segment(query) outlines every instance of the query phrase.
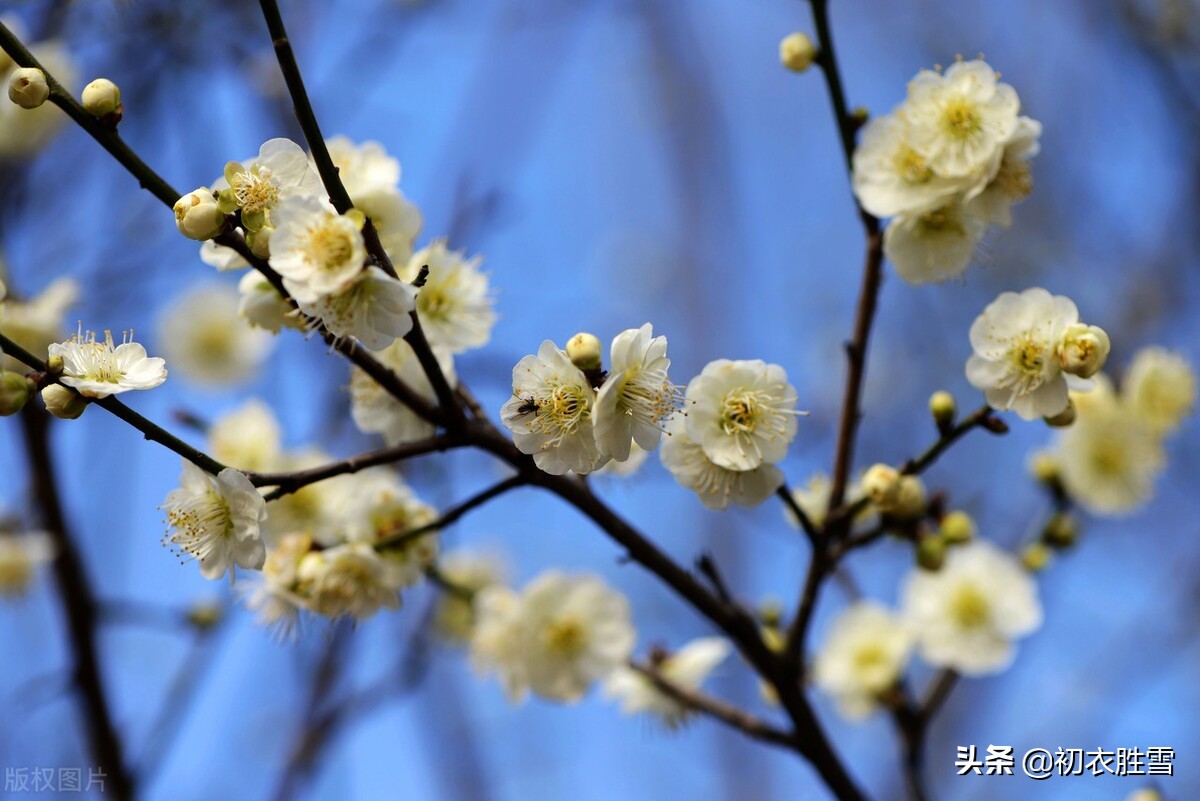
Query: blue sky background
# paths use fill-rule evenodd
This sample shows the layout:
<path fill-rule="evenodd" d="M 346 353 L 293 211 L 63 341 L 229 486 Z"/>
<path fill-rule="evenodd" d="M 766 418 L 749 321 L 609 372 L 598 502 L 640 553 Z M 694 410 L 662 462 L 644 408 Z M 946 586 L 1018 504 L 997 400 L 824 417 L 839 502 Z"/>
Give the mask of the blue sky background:
<path fill-rule="evenodd" d="M 458 371 L 494 413 L 508 395 L 511 366 L 540 343 L 589 329 L 603 338 L 649 321 L 669 337 L 674 379 L 683 384 L 713 358 L 760 358 L 784 365 L 809 411 L 784 467 L 793 485 L 828 467 L 863 248 L 821 76 L 789 74 L 777 64 L 778 39 L 811 24 L 800 0 L 439 0 L 362 3 L 284 2 L 283 10 L 324 131 L 380 141 L 404 163 L 403 190 L 425 213 L 423 242 L 448 233 L 452 247 L 484 254 L 502 314 L 491 345 L 459 360 Z M 904 460 L 932 440 L 925 399 L 945 387 L 968 409 L 980 401 L 963 377 L 969 323 L 998 292 L 1040 286 L 1076 299 L 1084 318 L 1110 331 L 1117 370 L 1144 344 L 1165 344 L 1198 359 L 1196 224 L 1200 95 L 1192 95 L 1198 52 L 1188 40 L 1147 37 L 1124 2 L 833 0 L 833 21 L 851 101 L 883 114 L 902 99 L 906 81 L 920 68 L 983 52 L 1045 128 L 1032 197 L 1016 209 L 1014 229 L 993 233 L 963 281 L 914 288 L 887 274 L 868 373 L 859 463 Z M 927 770 L 937 799 L 1123 799 L 1137 779 L 953 777 L 954 746 L 1175 747 L 1177 776 L 1164 782 L 1169 799 L 1200 795 L 1197 600 L 1200 596 L 1196 425 L 1169 443 L 1171 465 L 1151 506 L 1127 520 L 1087 520 L 1083 543 L 1041 580 L 1046 621 L 1004 675 L 960 683 L 932 731 Z M 510 708 L 494 680 L 477 681 L 460 653 L 432 650 L 417 688 L 388 700 L 335 739 L 306 786 L 304 798 L 519 799 L 824 799 L 813 772 L 791 755 L 751 744 L 707 722 L 670 737 L 593 695 L 572 709 L 536 702 Z M 84 79 L 106 74 L 124 89 L 123 137 L 182 192 L 209 181 L 273 136 L 300 136 L 277 89 L 267 35 L 252 3 L 72 2 L 58 22 L 80 58 Z M 278 645 L 241 610 L 199 648 L 186 631 L 124 624 L 105 627 L 101 647 L 117 720 L 136 764 L 155 752 L 157 717 L 180 666 L 192 664 L 195 695 L 164 758 L 147 766 L 147 799 L 269 798 L 303 712 L 311 673 L 330 632 L 314 624 L 298 644 Z M 69 128 L 3 189 L 3 249 L 15 289 L 30 295 L 59 275 L 74 275 L 86 289 L 75 316 L 93 330 L 135 328 L 154 354 L 161 308 L 191 285 L 222 281 L 175 231 L 170 215 L 81 132 Z M 67 509 L 100 597 L 177 608 L 226 594 L 161 548 L 159 502 L 177 483 L 178 459 L 95 410 L 53 433 Z M 652 459 L 636 482 L 596 482 L 604 496 L 683 563 L 710 549 L 745 599 L 796 597 L 808 550 L 772 502 L 754 510 L 708 513 Z M 710 633 L 702 621 L 565 505 L 526 489 L 467 517 L 444 540 L 504 551 L 520 584 L 550 565 L 598 572 L 633 598 L 641 648 Z M 22 604 L 0 606 L 0 766 L 88 765 L 75 707 L 63 691 L 61 617 L 48 579 Z M 317 443 L 340 455 L 372 446 L 348 421 L 344 362 L 289 331 L 258 378 L 233 392 L 214 392 L 175 375 L 161 389 L 130 399 L 137 410 L 164 423 L 180 408 L 211 418 L 253 396 L 270 401 L 284 421 L 288 446 Z M 1046 509 L 1023 464 L 1050 431 L 1016 421 L 1006 439 L 973 434 L 927 476 L 979 519 L 984 537 L 1014 543 Z M 341 652 L 342 692 L 373 683 L 415 646 L 431 594 L 410 592 L 405 609 L 361 625 Z M 903 798 L 894 734 L 884 716 L 851 727 L 821 698 L 817 709 L 858 781 L 877 799 Z M 429 501 L 446 506 L 497 476 L 486 458 L 460 453 L 415 464 L 409 477 Z M 905 548 L 884 543 L 851 566 L 869 596 L 891 604 L 911 559 Z M 18 424 L 0 421 L 0 500 L 19 513 L 28 505 Z M 764 713 L 752 675 L 731 659 L 711 689 Z M 845 597 L 832 587 L 814 623 L 817 643 Z M 0 3 L 37 28 L 53 3 Z M 1182 4 L 1144 0 L 1138 13 Z"/>

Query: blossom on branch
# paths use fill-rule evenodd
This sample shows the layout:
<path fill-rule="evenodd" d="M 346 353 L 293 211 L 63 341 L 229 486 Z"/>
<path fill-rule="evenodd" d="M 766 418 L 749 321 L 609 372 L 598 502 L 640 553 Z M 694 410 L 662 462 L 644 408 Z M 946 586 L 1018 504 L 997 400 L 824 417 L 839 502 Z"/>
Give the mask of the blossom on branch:
<path fill-rule="evenodd" d="M 103 398 L 131 390 L 147 390 L 161 385 L 167 378 L 164 359 L 156 357 L 149 357 L 142 345 L 132 340 L 132 333 L 128 331 L 120 345 L 115 345 L 111 333 L 106 330 L 104 341 L 97 341 L 94 333 L 81 330 L 67 342 L 52 344 L 48 348 L 49 358 L 62 358 L 63 365 L 60 381 L 88 398 Z"/>
<path fill-rule="evenodd" d="M 180 487 L 170 492 L 160 508 L 165 512 L 169 530 L 162 542 L 182 555 L 198 560 L 202 575 L 209 579 L 217 579 L 229 572 L 232 578 L 235 567 L 259 570 L 263 565 L 266 553 L 261 531 L 267 519 L 266 505 L 259 493 L 244 474 L 228 467 L 214 477 L 190 462 L 184 460 Z"/>

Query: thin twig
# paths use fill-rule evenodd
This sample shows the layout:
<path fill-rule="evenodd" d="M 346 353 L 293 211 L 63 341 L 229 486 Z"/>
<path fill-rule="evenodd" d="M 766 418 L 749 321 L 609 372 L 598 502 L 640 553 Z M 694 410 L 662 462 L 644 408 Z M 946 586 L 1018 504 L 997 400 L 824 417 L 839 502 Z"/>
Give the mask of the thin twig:
<path fill-rule="evenodd" d="M 374 544 L 377 549 L 395 548 L 434 531 L 439 531 L 451 525 L 470 511 L 511 490 L 528 484 L 528 478 L 519 474 L 505 479 L 472 496 L 466 500 L 450 508 L 434 521 L 384 539 Z"/>
<path fill-rule="evenodd" d="M 962 420 L 939 437 L 939 439 L 922 454 L 906 462 L 901 468 L 901 473 L 912 475 L 920 474 L 930 466 L 952 445 L 967 433 L 975 428 L 987 426 L 995 411 L 985 404 Z M 996 419 L 997 423 L 1002 422 Z"/>
<path fill-rule="evenodd" d="M 787 508 L 796 519 L 814 547 L 817 547 L 821 539 L 820 533 L 809 516 L 796 500 L 790 487 L 786 483 L 776 491 L 776 495 L 780 498 Z"/>

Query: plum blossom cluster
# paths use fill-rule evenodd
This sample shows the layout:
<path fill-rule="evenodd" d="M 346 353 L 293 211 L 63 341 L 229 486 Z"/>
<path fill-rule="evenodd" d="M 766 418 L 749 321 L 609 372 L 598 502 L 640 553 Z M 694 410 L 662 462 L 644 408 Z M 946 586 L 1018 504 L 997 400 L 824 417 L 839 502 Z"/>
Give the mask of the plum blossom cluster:
<path fill-rule="evenodd" d="M 1068 379 L 1089 379 L 1102 369 L 1110 349 L 1109 337 L 1100 327 L 1080 323 L 1078 309 L 1068 297 L 1052 295 L 1042 288 L 1031 288 L 1019 293 L 1005 292 L 987 306 L 971 327 L 969 335 L 974 353 L 966 363 L 966 376 L 972 385 L 984 391 L 988 404 L 996 409 L 1015 411 L 1022 419 L 1031 420 L 1042 417 L 1056 423 L 1069 423 L 1071 402 Z M 1077 383 L 1077 388 L 1084 389 L 1087 384 Z"/>
<path fill-rule="evenodd" d="M 1030 160 L 1038 153 L 1041 124 L 1020 114 L 1020 101 L 1014 88 L 1000 81 L 990 65 L 978 59 L 957 62 L 943 72 L 923 69 L 909 82 L 907 98 L 890 114 L 875 119 L 866 125 L 853 158 L 853 186 L 861 206 L 876 217 L 894 217 L 885 232 L 885 253 L 903 279 L 915 284 L 943 281 L 963 275 L 989 225 L 1010 226 L 1012 205 L 1029 195 L 1032 187 Z"/>
<path fill-rule="evenodd" d="M 915 568 L 902 586 L 900 610 L 893 611 L 869 599 L 854 603 L 837 617 L 813 664 L 814 684 L 836 701 L 839 711 L 851 720 L 866 717 L 888 700 L 916 652 L 931 666 L 956 670 L 964 675 L 977 676 L 997 673 L 1010 666 L 1015 654 L 1015 641 L 1037 630 L 1043 619 L 1036 586 L 1019 559 L 982 540 L 953 548 L 938 571 Z"/>
<path fill-rule="evenodd" d="M 1075 421 L 1058 435 L 1050 452 L 1039 456 L 1040 472 L 1051 481 L 1060 483 L 1070 499 L 1089 512 L 1100 515 L 1127 514 L 1151 500 L 1157 479 L 1167 463 L 1165 444 L 1195 408 L 1197 383 L 1194 371 L 1180 354 L 1158 347 L 1148 347 L 1136 352 L 1118 388 L 1106 374 L 1095 375 L 1092 392 L 1071 392 Z"/>

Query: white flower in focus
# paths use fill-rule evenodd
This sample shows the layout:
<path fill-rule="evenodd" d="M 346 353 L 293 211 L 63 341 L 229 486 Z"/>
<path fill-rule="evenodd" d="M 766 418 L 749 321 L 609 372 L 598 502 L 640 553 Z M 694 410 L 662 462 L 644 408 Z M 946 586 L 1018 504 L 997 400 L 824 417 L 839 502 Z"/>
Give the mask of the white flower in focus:
<path fill-rule="evenodd" d="M 12 103 L 0 103 L 0 159 L 29 156 L 44 147 L 53 137 L 67 120 L 67 116 L 59 109 L 47 104 L 35 109 L 23 109 Z M 29 48 L 48 73 L 69 90 L 76 78 L 76 65 L 63 40 L 54 39 L 33 43 Z M 19 68 L 4 56 L 5 66 L 0 67 L 0 79 L 5 87 L 9 85 L 13 75 Z M 6 19 L 6 24 L 13 21 Z"/>
<path fill-rule="evenodd" d="M 308 196 L 297 196 L 281 202 L 274 215 L 276 225 L 270 241 L 270 266 L 283 277 L 285 286 L 299 304 L 312 304 L 324 296 L 341 291 L 364 270 L 366 251 L 361 232 L 362 218 L 353 213 L 340 216 L 326 200 Z"/>
<path fill-rule="evenodd" d="M 1133 412 L 1117 398 L 1107 377 L 1102 374 L 1095 377 L 1092 392 L 1071 394 L 1076 410 L 1076 422 L 1061 432 L 1055 449 L 1061 481 L 1072 499 L 1094 514 L 1119 514 L 1131 512 L 1153 496 L 1156 479 L 1166 465 L 1166 457 L 1160 437 L 1144 418 Z"/>
<path fill-rule="evenodd" d="M 238 307 L 238 314 L 252 326 L 277 334 L 284 326 L 304 331 L 305 323 L 293 307 L 283 298 L 263 275 L 256 271 L 248 271 L 239 282 L 238 289 L 240 297 Z"/>
<path fill-rule="evenodd" d="M 351 411 L 355 423 L 361 432 L 381 434 L 389 446 L 434 435 L 435 427 L 395 398 L 358 367 L 351 370 L 350 387 Z M 409 386 L 427 400 L 436 401 L 436 395 L 416 355 L 406 341 L 398 339 L 387 348 L 374 354 L 379 361 L 392 370 Z M 451 387 L 457 383 L 452 359 L 448 353 L 433 349 L 440 367 Z"/>
<path fill-rule="evenodd" d="M 986 231 L 986 222 L 958 200 L 954 200 L 931 210 L 898 216 L 886 228 L 884 234 L 884 253 L 902 279 L 912 284 L 925 284 L 945 281 L 962 275 L 972 260 L 975 250 Z"/>
<path fill-rule="evenodd" d="M 623 715 L 646 713 L 657 716 L 669 730 L 674 730 L 687 723 L 696 712 L 659 690 L 651 679 L 638 671 L 623 665 L 615 670 L 604 686 L 606 696 L 619 700 Z M 698 690 L 708 676 L 730 653 L 730 644 L 724 639 L 717 636 L 694 640 L 673 653 L 665 656 L 654 664 L 654 669 L 663 679 L 683 689 Z"/>
<path fill-rule="evenodd" d="M 566 702 L 579 701 L 593 682 L 603 680 L 628 661 L 637 636 L 630 620 L 629 604 L 624 596 L 610 589 L 598 577 L 587 575 L 569 575 L 547 570 L 523 590 L 521 604 L 522 648 L 529 687 L 536 694 L 544 698 Z"/>
<path fill-rule="evenodd" d="M 63 338 L 63 318 L 66 310 L 76 302 L 79 294 L 78 284 L 71 278 L 59 278 L 52 282 L 40 293 L 30 300 L 22 301 L 9 298 L 0 303 L 0 328 L 6 336 L 34 355 L 40 357 L 47 355 L 49 346 Z M 7 356 L 4 360 L 6 370 L 24 371 L 28 367 Z"/>
<path fill-rule="evenodd" d="M 832 624 L 832 628 L 825 642 L 816 656 L 813 667 L 813 680 L 818 688 L 834 697 L 841 715 L 853 720 L 864 718 L 876 709 L 883 694 L 893 687 L 905 670 L 915 643 L 913 632 L 906 622 L 881 605 L 871 601 L 859 601 L 840 614 Z"/>
<path fill-rule="evenodd" d="M 527 665 L 523 649 L 524 639 L 523 605 L 521 595 L 503 584 L 493 584 L 483 588 L 474 598 L 473 607 L 474 625 L 470 632 L 470 657 L 475 670 L 480 673 L 495 672 L 510 702 L 516 703 L 524 699 L 528 688 Z"/>
<path fill-rule="evenodd" d="M 273 346 L 273 339 L 267 332 L 251 327 L 239 316 L 239 294 L 226 284 L 191 287 L 163 313 L 159 337 L 168 361 L 186 378 L 196 383 L 214 386 L 228 386 L 240 383 L 251 378 L 264 362 Z"/>
<path fill-rule="evenodd" d="M 134 342 L 128 333 L 120 346 L 115 345 L 110 332 L 105 331 L 105 341 L 96 341 L 94 333 L 81 331 L 65 343 L 50 344 L 48 351 L 50 357 L 61 356 L 64 364 L 61 382 L 88 398 L 102 398 L 127 391 L 152 389 L 162 384 L 167 378 L 164 359 L 148 356 L 144 347 Z"/>
<path fill-rule="evenodd" d="M 346 285 L 334 293 L 322 296 L 312 303 L 300 303 L 300 309 L 307 315 L 321 319 L 337 338 L 353 337 L 369 350 L 383 350 L 412 329 L 411 315 L 417 290 L 407 282 L 390 277 L 380 269 L 372 266 L 362 271 Z"/>
<path fill-rule="evenodd" d="M 1032 633 L 1041 625 L 1042 613 L 1035 582 L 1022 568 L 1018 559 L 984 540 L 950 549 L 944 566 L 937 572 L 915 569 L 903 588 L 903 614 L 917 634 L 921 655 L 930 665 L 952 668 L 970 677 L 1000 672 L 1010 664 L 1014 656 L 1014 640 Z"/>
<path fill-rule="evenodd" d="M 160 508 L 166 513 L 169 530 L 163 542 L 181 554 L 197 559 L 204 578 L 217 579 L 239 567 L 256 570 L 264 566 L 265 550 L 261 532 L 267 518 L 266 507 L 262 497 L 246 476 L 232 468 L 225 468 L 215 478 L 190 462 L 184 461 L 180 488 L 171 491 Z"/>
<path fill-rule="evenodd" d="M 417 294 L 416 307 L 425 333 L 431 344 L 442 347 L 456 354 L 485 345 L 490 338 L 496 317 L 489 292 L 489 278 L 479 267 L 483 258 L 465 259 L 461 251 L 449 251 L 444 240 L 438 240 L 411 256 L 401 277 L 409 281 L 415 280 L 423 266 L 429 267 L 428 278 Z"/>
<path fill-rule="evenodd" d="M 1040 123 L 1028 117 L 1020 117 L 1012 138 L 1005 144 L 999 168 L 983 191 L 969 202 L 970 211 L 990 224 L 1010 227 L 1012 222 L 1011 206 L 1029 196 L 1033 186 L 1030 160 L 1039 153 L 1040 146 L 1038 141 L 1042 128 Z"/>
<path fill-rule="evenodd" d="M 1197 395 L 1197 377 L 1188 363 L 1180 354 L 1158 347 L 1148 347 L 1137 351 L 1122 382 L 1122 394 L 1129 412 L 1147 423 L 1154 432 L 1163 434 L 1173 432 L 1194 409 Z"/>
<path fill-rule="evenodd" d="M 565 352 L 548 340 L 541 345 L 537 354 L 523 357 L 513 369 L 513 396 L 501 409 L 502 422 L 513 432 L 514 443 L 521 452 L 532 455 L 539 469 L 559 476 L 569 470 L 581 475 L 592 472 L 609 460 L 598 449 L 593 429 L 593 413 L 595 393 L 583 372 L 573 364 Z"/>
<path fill-rule="evenodd" d="M 679 484 L 696 492 L 702 504 L 709 509 L 724 510 L 732 503 L 747 507 L 756 506 L 772 495 L 784 482 L 784 474 L 773 464 L 763 464 L 749 471 L 736 471 L 716 465 L 700 446 L 689 437 L 684 419 L 677 417 L 670 424 L 660 452 L 661 461 Z"/>
<path fill-rule="evenodd" d="M 500 584 L 505 580 L 506 570 L 502 561 L 496 556 L 476 551 L 457 550 L 438 559 L 438 570 L 450 585 L 475 595 L 487 587 Z M 441 592 L 438 597 L 434 613 L 434 626 L 437 633 L 447 640 L 458 642 L 466 641 L 470 638 L 475 622 L 473 599 L 454 592 Z"/>
<path fill-rule="evenodd" d="M 1068 384 L 1060 366 L 1058 351 L 1064 332 L 1079 320 L 1075 303 L 1065 297 L 1052 295 L 1044 289 L 1032 288 L 1020 293 L 1006 292 L 997 297 L 972 324 L 969 335 L 974 352 L 966 364 L 966 376 L 972 385 L 984 391 L 988 404 L 994 408 L 1012 410 L 1025 420 L 1056 416 L 1068 406 Z"/>
<path fill-rule="evenodd" d="M 757 360 L 732 361 L 721 359 L 709 363 L 689 384 L 686 391 L 686 429 L 691 440 L 701 446 L 713 464 L 732 470 L 745 471 L 782 460 L 797 430 L 796 391 L 788 382 L 786 373 L 782 367 Z"/>
<path fill-rule="evenodd" d="M 274 138 L 261 145 L 258 157 L 245 163 L 231 162 L 227 164 L 223 176 L 212 184 L 213 189 L 219 192 L 223 211 L 229 213 L 240 210 L 242 223 L 248 232 L 256 232 L 265 227 L 279 226 L 274 214 L 282 202 L 295 197 L 326 198 L 326 193 L 315 170 L 311 167 L 306 153 L 299 145 L 285 138 Z"/>
<path fill-rule="evenodd" d="M 49 535 L 45 532 L 9 533 L 0 533 L 0 598 L 9 599 L 16 598 L 24 595 L 32 585 L 38 567 L 53 560 L 58 553 Z"/>
<path fill-rule="evenodd" d="M 855 193 L 864 209 L 878 217 L 918 214 L 943 205 L 966 188 L 963 181 L 943 177 L 934 172 L 923 155 L 915 149 L 910 140 L 911 127 L 901 113 L 877 118 L 869 122 L 863 130 L 853 158 L 853 184 Z"/>
<path fill-rule="evenodd" d="M 600 452 L 619 462 L 628 460 L 633 442 L 648 452 L 657 447 L 666 424 L 679 409 L 680 389 L 671 383 L 667 372 L 671 361 L 666 357 L 667 341 L 665 336 L 654 337 L 651 324 L 647 323 L 639 329 L 629 329 L 617 335 L 610 346 L 610 373 L 597 393 L 593 417 L 594 434 Z"/>
<path fill-rule="evenodd" d="M 400 599 L 396 589 L 390 585 L 387 567 L 377 552 L 368 544 L 355 542 L 309 553 L 302 558 L 297 569 L 298 593 L 307 599 L 309 608 L 321 615 L 332 618 L 348 615 L 358 620 L 369 618 L 382 608 L 399 608 Z"/>
<path fill-rule="evenodd" d="M 912 126 L 910 136 L 915 148 L 926 156 L 930 168 L 942 176 L 981 179 L 981 186 L 993 177 L 999 167 L 1005 145 L 1015 134 L 1020 107 L 1019 97 L 1012 87 L 997 80 L 996 73 L 983 60 L 955 62 L 944 74 L 922 69 L 912 81 L 902 111 Z"/>
<path fill-rule="evenodd" d="M 261 472 L 272 469 L 280 459 L 281 433 L 279 424 L 270 407 L 259 399 L 251 399 L 237 408 L 217 418 L 208 431 L 208 452 L 219 462 L 243 471 Z"/>

